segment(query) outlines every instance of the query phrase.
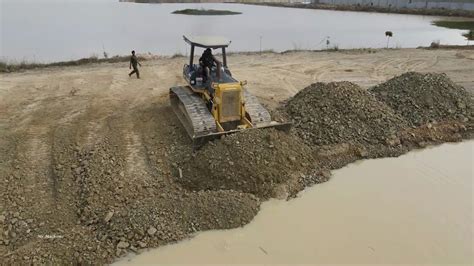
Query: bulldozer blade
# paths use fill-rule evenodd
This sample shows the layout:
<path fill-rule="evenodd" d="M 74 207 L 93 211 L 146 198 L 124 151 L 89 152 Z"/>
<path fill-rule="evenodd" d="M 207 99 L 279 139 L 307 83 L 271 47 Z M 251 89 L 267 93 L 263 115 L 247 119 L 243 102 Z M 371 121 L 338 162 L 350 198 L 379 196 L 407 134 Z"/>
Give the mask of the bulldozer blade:
<path fill-rule="evenodd" d="M 288 133 L 291 128 L 292 124 L 293 123 L 287 122 L 285 123 L 271 123 L 267 125 L 261 126 L 259 126 L 251 129 L 273 128 L 274 128 L 278 130 L 283 131 L 287 133 Z"/>
<path fill-rule="evenodd" d="M 269 123 L 271 124 L 245 129 L 239 129 L 221 132 L 207 134 L 207 135 L 196 136 L 192 138 L 193 144 L 193 150 L 196 150 L 200 148 L 210 141 L 221 138 L 222 136 L 236 133 L 248 130 L 254 130 L 270 128 L 274 128 L 281 131 L 288 133 L 291 128 L 292 124 L 293 123 Z"/>

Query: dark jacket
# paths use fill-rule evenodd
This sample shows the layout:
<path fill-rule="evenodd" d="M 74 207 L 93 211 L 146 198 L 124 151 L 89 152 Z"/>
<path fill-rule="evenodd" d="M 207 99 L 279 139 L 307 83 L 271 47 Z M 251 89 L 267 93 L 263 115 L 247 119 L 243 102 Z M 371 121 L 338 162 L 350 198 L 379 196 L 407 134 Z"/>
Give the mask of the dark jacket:
<path fill-rule="evenodd" d="M 134 55 L 132 55 L 130 59 L 130 64 L 134 67 L 132 68 L 137 68 L 138 62 L 138 60 L 136 56 Z"/>

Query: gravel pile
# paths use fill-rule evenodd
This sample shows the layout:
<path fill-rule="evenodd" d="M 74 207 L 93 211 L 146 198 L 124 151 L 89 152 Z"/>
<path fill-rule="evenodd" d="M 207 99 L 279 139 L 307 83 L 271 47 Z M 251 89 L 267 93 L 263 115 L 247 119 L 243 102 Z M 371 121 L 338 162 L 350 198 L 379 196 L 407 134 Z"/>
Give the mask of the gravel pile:
<path fill-rule="evenodd" d="M 463 88 L 457 85 L 453 82 L 444 74 L 429 73 L 425 74 L 413 72 L 409 72 L 400 75 L 370 89 L 370 91 L 379 100 L 385 103 L 402 116 L 414 126 L 419 126 L 431 122 L 437 122 L 445 120 L 454 120 L 464 122 L 472 122 L 473 117 L 474 103 L 472 96 Z"/>
<path fill-rule="evenodd" d="M 307 87 L 299 92 L 287 102 L 285 107 L 286 111 L 292 120 L 298 136 L 309 144 L 318 146 L 342 143 L 361 143 L 365 145 L 371 145 L 383 143 L 401 129 L 407 127 L 407 122 L 398 115 L 394 114 L 392 110 L 369 93 L 357 85 L 350 82 L 332 82 L 330 83 L 315 83 Z"/>
<path fill-rule="evenodd" d="M 268 198 L 274 196 L 277 190 L 281 190 L 280 185 L 288 185 L 297 181 L 308 170 L 315 167 L 311 149 L 305 145 L 297 138 L 289 134 L 272 129 L 261 129 L 244 131 L 240 133 L 227 136 L 219 140 L 209 143 L 192 156 L 188 156 L 180 165 L 182 169 L 182 177 L 177 180 L 185 187 L 194 190 L 218 190 L 222 189 L 239 191 L 251 193 L 261 198 Z M 315 184 L 321 180 L 314 180 Z"/>

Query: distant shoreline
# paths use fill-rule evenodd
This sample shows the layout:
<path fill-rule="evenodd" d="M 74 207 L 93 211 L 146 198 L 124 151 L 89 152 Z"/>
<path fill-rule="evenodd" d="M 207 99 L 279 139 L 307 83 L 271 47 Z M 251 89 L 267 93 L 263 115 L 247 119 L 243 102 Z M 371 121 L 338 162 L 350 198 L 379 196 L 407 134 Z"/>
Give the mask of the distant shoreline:
<path fill-rule="evenodd" d="M 292 8 L 315 9 L 328 10 L 343 11 L 366 12 L 386 13 L 418 15 L 441 16 L 453 17 L 474 18 L 474 11 L 457 9 L 458 10 L 450 9 L 445 9 L 441 8 L 433 9 L 400 8 L 381 7 L 377 6 L 361 5 L 353 4 L 355 5 L 339 5 L 310 3 L 306 4 L 300 3 L 290 3 L 268 2 L 247 2 L 244 0 L 220 0 L 204 2 L 196 2 L 183 0 L 179 1 L 167 0 L 119 0 L 122 2 L 142 3 L 149 4 L 166 4 L 164 3 L 192 4 L 196 3 L 203 4 L 218 3 L 235 4 L 258 5 L 263 6 Z"/>
<path fill-rule="evenodd" d="M 263 3 L 257 2 L 235 2 L 239 4 L 255 5 L 277 7 L 293 8 L 314 9 L 329 10 L 344 11 L 367 12 L 386 13 L 405 14 L 418 15 L 441 16 L 457 17 L 470 18 L 474 18 L 474 11 L 462 10 L 434 9 L 419 9 L 399 8 L 401 9 L 378 7 L 374 6 L 354 5 L 340 5 L 318 4 L 287 3 L 271 3 L 267 2 Z"/>
<path fill-rule="evenodd" d="M 181 3 L 185 4 L 198 3 L 202 4 L 211 3 L 245 4 L 250 5 L 255 5 L 277 7 L 295 8 L 314 9 L 329 10 L 344 11 L 367 12 L 387 13 L 419 15 L 440 16 L 474 18 L 474 11 L 465 10 L 437 9 L 426 9 L 404 8 L 393 8 L 363 5 L 342 5 L 322 4 L 310 3 L 306 4 L 300 3 L 289 3 L 267 2 L 243 2 L 246 0 L 220 0 L 205 2 L 196 2 L 183 0 L 179 1 L 167 0 L 121 0 L 122 2 L 145 3 Z"/>
<path fill-rule="evenodd" d="M 0 62 L 0 74 L 3 74 L 19 72 L 27 70 L 33 70 L 57 67 L 65 67 L 87 65 L 105 63 L 121 63 L 129 62 L 131 56 L 120 56 L 118 55 L 110 58 L 98 58 L 94 56 L 87 58 L 83 58 L 76 60 L 45 63 L 26 62 L 16 63 Z M 316 53 L 333 52 L 338 53 L 336 52 L 376 53 L 377 51 L 388 50 L 400 50 L 423 49 L 429 49 L 450 50 L 454 49 L 465 50 L 474 50 L 474 45 L 440 45 L 435 47 L 402 48 L 366 48 L 344 49 L 307 50 L 304 49 L 290 50 L 279 52 L 272 50 L 265 50 L 261 52 L 257 51 L 245 51 L 229 52 L 228 55 L 249 55 L 272 54 L 284 54 L 298 52 L 312 52 Z M 166 58 L 188 57 L 182 54 L 177 54 L 168 56 L 160 55 L 142 54 L 144 55 L 138 55 L 139 61 L 147 61 L 158 60 Z"/>

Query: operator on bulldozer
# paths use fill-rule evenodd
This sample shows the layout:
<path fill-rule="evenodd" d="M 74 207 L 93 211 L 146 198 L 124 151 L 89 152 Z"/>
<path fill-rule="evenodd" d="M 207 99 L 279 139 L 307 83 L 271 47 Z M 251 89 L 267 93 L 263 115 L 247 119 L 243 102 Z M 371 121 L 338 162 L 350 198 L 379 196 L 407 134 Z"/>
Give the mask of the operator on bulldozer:
<path fill-rule="evenodd" d="M 212 54 L 212 50 L 210 48 L 206 48 L 208 49 L 205 49 L 202 55 L 199 60 L 199 63 L 204 73 L 203 73 L 205 78 L 204 82 L 206 83 L 207 82 L 212 83 L 212 80 L 211 71 L 213 67 L 216 67 L 216 78 L 217 78 L 216 82 L 220 81 L 221 74 L 220 76 L 221 72 L 222 65 L 219 60 L 217 60 L 215 56 Z M 212 89 L 211 85 L 208 87 Z M 213 94 L 212 90 L 210 94 Z"/>

